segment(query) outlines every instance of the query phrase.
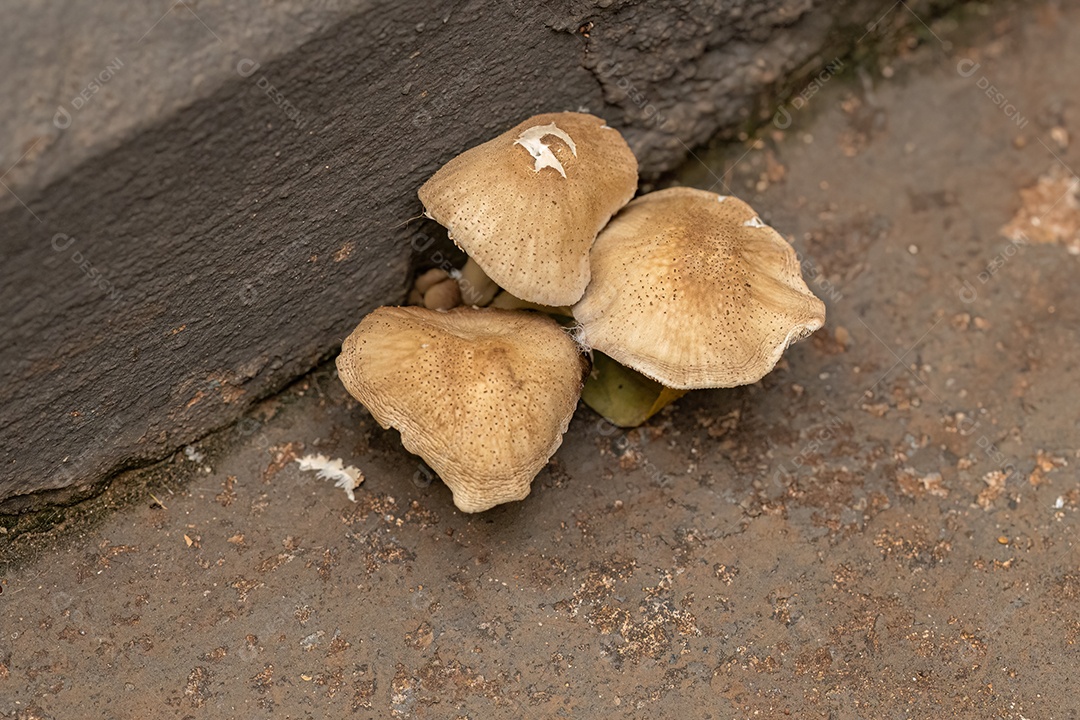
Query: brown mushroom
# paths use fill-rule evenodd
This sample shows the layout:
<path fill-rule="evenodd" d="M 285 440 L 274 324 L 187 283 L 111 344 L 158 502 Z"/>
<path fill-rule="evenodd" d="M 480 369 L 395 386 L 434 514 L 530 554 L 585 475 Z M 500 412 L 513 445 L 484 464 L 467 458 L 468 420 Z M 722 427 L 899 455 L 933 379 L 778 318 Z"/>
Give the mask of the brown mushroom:
<path fill-rule="evenodd" d="M 431 286 L 423 296 L 423 307 L 434 310 L 448 310 L 460 306 L 462 302 L 461 290 L 457 280 L 453 278 L 448 278 Z"/>
<path fill-rule="evenodd" d="M 531 481 L 558 448 L 575 409 L 588 364 L 576 343 L 552 319 L 539 314 L 493 309 L 461 308 L 442 313 L 415 307 L 383 307 L 368 315 L 345 341 L 336 365 L 346 389 L 369 410 L 381 427 L 399 429 L 404 447 L 423 458 L 452 490 L 456 507 L 466 512 L 480 512 L 498 504 L 523 499 L 529 494 Z"/>
<path fill-rule="evenodd" d="M 457 279 L 460 286 L 462 303 L 466 305 L 483 307 L 489 305 L 500 289 L 496 283 L 487 276 L 479 265 L 472 258 L 468 258 L 465 264 L 458 273 Z"/>
<path fill-rule="evenodd" d="M 589 281 L 589 250 L 597 235 L 614 213 L 633 197 L 637 183 L 637 161 L 623 138 L 601 119 L 588 114 L 567 112 L 537 115 L 493 139 L 470 149 L 446 163 L 417 192 L 427 214 L 447 228 L 451 237 L 498 286 L 527 301 L 550 306 L 570 305 L 580 299 Z"/>
<path fill-rule="evenodd" d="M 414 283 L 414 287 L 422 296 L 427 293 L 431 287 L 451 277 L 448 272 L 440 268 L 432 268 L 418 275 Z"/>
<path fill-rule="evenodd" d="M 495 308 L 499 308 L 511 310 L 525 310 L 541 312 L 556 318 L 572 318 L 572 311 L 568 306 L 553 307 L 525 301 L 505 291 L 501 291 L 494 297 L 489 306 Z"/>
<path fill-rule="evenodd" d="M 432 268 L 421 273 L 416 277 L 411 288 L 408 293 L 406 303 L 408 305 L 424 305 L 424 297 L 428 290 L 434 285 L 450 277 L 449 273 L 442 269 L 438 268 Z"/>
<path fill-rule="evenodd" d="M 825 305 L 806 287 L 794 249 L 742 200 L 689 188 L 673 188 L 641 196 L 629 204 L 600 234 L 591 252 L 592 280 L 582 299 L 573 308 L 583 342 L 668 387 L 680 389 L 734 386 L 756 382 L 773 368 L 788 345 L 821 327 L 825 318 Z"/>

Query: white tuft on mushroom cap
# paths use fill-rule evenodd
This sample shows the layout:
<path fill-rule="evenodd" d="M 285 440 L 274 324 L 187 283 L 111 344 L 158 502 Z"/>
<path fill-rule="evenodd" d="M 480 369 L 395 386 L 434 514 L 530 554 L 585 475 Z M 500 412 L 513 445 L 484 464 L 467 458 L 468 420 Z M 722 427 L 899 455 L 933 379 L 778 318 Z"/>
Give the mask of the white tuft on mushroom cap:
<path fill-rule="evenodd" d="M 531 302 L 551 306 L 570 305 L 580 299 L 590 279 L 588 252 L 601 228 L 634 196 L 637 184 L 637 160 L 620 134 L 604 128 L 604 120 L 588 114 L 568 112 L 538 115 L 447 162 L 417 192 L 428 216 L 447 227 L 454 242 L 469 254 L 492 280 L 515 296 Z"/>
<path fill-rule="evenodd" d="M 415 307 L 382 307 L 369 314 L 345 341 L 336 365 L 345 388 L 369 410 L 381 427 L 399 429 L 405 449 L 422 457 L 452 489 L 455 505 L 464 512 L 479 512 L 505 502 L 522 500 L 529 494 L 531 481 L 561 444 L 581 392 L 587 361 L 574 341 L 550 318 L 538 314 L 495 309 L 460 308 L 442 313 Z"/>
<path fill-rule="evenodd" d="M 550 146 L 544 143 L 544 136 L 551 135 L 565 142 L 575 157 L 577 156 L 576 144 L 570 136 L 559 128 L 554 122 L 548 125 L 539 125 L 530 127 L 522 132 L 515 141 L 515 144 L 520 145 L 526 149 L 535 160 L 533 171 L 538 173 L 546 167 L 555 168 L 564 179 L 567 173 L 561 163 L 552 151 Z"/>
<path fill-rule="evenodd" d="M 771 370 L 789 345 L 824 325 L 825 305 L 806 287 L 794 249 L 743 201 L 691 188 L 674 188 L 650 193 L 635 199 L 601 232 L 591 252 L 592 279 L 581 301 L 572 308 L 584 343 L 667 386 L 680 389 L 736 386 L 755 382 Z"/>

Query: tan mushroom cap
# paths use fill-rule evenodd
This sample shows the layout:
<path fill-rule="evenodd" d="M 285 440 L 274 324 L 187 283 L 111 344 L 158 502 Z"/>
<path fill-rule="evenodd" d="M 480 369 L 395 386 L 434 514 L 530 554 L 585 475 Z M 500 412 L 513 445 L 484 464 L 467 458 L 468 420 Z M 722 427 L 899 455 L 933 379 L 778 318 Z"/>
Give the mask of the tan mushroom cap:
<path fill-rule="evenodd" d="M 584 343 L 667 386 L 682 389 L 736 386 L 755 382 L 771 371 L 788 345 L 822 327 L 825 317 L 824 303 L 811 293 L 803 279 L 794 249 L 773 229 L 763 224 L 751 207 L 738 199 L 689 188 L 674 188 L 643 195 L 629 204 L 600 234 L 591 252 L 592 280 L 582 300 L 573 309 Z"/>
<path fill-rule="evenodd" d="M 580 299 L 590 279 L 588 252 L 597 235 L 611 217 L 634 196 L 637 183 L 637 160 L 618 131 L 606 126 L 602 119 L 588 114 L 567 112 L 537 115 L 489 141 L 472 148 L 445 164 L 417 192 L 429 216 L 447 228 L 452 239 L 474 259 L 492 280 L 519 298 L 548 306 L 570 305 Z"/>
<path fill-rule="evenodd" d="M 479 512 L 505 502 L 522 500 L 530 493 L 530 483 L 560 445 L 576 406 L 588 364 L 575 342 L 551 319 L 538 314 L 494 309 L 459 308 L 445 313 L 414 307 L 382 307 L 369 314 L 345 341 L 336 365 L 346 389 L 367 408 L 382 427 L 399 429 L 405 449 L 422 457 L 452 489 L 455 505 L 464 512 Z"/>

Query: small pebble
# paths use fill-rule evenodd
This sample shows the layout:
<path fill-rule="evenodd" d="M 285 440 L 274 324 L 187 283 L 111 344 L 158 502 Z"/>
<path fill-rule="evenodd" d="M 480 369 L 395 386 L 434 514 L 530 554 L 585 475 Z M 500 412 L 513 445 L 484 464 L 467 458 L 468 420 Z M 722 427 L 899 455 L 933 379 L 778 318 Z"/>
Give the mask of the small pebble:
<path fill-rule="evenodd" d="M 1070 143 L 1070 137 L 1068 132 L 1064 127 L 1056 126 L 1050 130 L 1050 136 L 1061 149 L 1067 149 Z"/>
<path fill-rule="evenodd" d="M 851 337 L 849 331 L 844 326 L 838 326 L 834 331 L 834 335 L 836 342 L 846 348 L 851 344 Z"/>

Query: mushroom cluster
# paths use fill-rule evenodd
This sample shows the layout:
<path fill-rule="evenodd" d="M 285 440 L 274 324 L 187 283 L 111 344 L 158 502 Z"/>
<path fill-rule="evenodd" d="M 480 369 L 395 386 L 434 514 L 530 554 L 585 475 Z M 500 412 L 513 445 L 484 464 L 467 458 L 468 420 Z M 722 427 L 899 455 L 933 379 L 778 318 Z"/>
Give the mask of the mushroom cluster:
<path fill-rule="evenodd" d="M 343 384 L 383 427 L 399 429 L 404 447 L 423 458 L 452 490 L 456 507 L 469 513 L 527 497 L 532 480 L 560 446 L 579 397 L 615 424 L 632 427 L 690 389 L 728 387 L 754 383 L 774 368 L 786 347 L 824 325 L 825 305 L 806 287 L 794 249 L 744 202 L 733 197 L 682 187 L 647 193 L 631 201 L 637 187 L 637 160 L 621 135 L 594 115 L 565 112 L 538 115 L 447 162 L 417 192 L 427 215 L 446 227 L 450 238 L 469 255 L 465 266 L 458 271 L 429 270 L 416 278 L 408 307 L 383 307 L 368 315 L 345 341 L 337 365 Z"/>

